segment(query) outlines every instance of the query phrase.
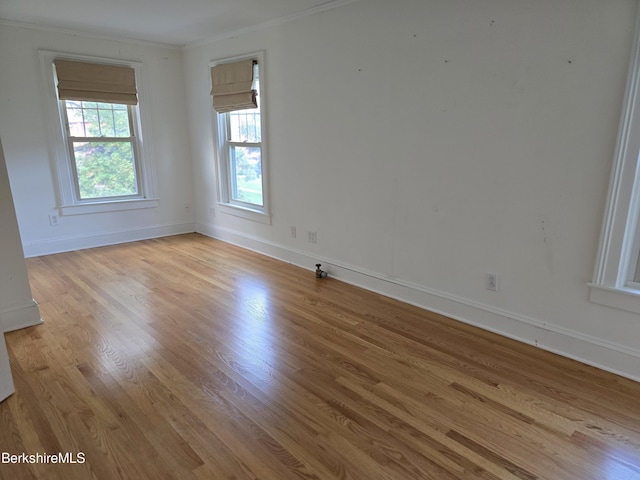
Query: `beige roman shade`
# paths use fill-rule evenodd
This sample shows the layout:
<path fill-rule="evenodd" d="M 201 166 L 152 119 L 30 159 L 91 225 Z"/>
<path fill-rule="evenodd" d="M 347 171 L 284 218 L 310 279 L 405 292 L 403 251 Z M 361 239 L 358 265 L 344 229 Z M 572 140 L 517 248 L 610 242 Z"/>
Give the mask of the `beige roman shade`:
<path fill-rule="evenodd" d="M 243 61 L 218 65 L 211 68 L 213 107 L 218 113 L 222 113 L 237 110 L 257 108 L 256 91 L 252 89 L 254 77 L 253 76 L 253 70 L 254 60 L 250 59 Z"/>
<path fill-rule="evenodd" d="M 135 77 L 135 70 L 131 67 L 82 62 L 58 59 L 54 61 L 58 82 L 59 99 L 70 100 L 77 100 L 125 104 L 133 105 L 137 104 L 137 95 Z"/>

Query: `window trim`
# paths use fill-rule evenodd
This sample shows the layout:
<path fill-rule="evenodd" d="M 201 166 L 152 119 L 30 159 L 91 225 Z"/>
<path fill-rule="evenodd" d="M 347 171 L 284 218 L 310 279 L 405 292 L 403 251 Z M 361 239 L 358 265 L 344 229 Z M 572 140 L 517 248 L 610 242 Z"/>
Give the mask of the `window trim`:
<path fill-rule="evenodd" d="M 640 290 L 629 280 L 633 259 L 638 257 L 634 250 L 640 247 L 640 135 L 633 132 L 640 132 L 640 10 L 636 19 L 636 28 L 625 92 L 605 211 L 593 281 L 589 284 L 590 290 L 589 298 L 592 302 L 640 314 Z"/>
<path fill-rule="evenodd" d="M 265 72 L 264 51 L 260 51 L 237 56 L 218 59 L 209 62 L 209 71 L 217 65 L 251 59 L 257 59 L 260 77 L 258 94 L 260 105 L 261 139 L 260 145 L 261 153 L 263 207 L 252 204 L 232 200 L 231 195 L 230 175 L 228 161 L 228 155 L 225 149 L 227 122 L 220 121 L 221 116 L 228 114 L 219 114 L 211 107 L 214 142 L 215 172 L 217 179 L 217 202 L 219 211 L 226 214 L 270 225 L 271 221 L 269 198 L 267 139 L 265 89 Z"/>
<path fill-rule="evenodd" d="M 57 177 L 57 207 L 61 215 L 74 215 L 157 207 L 159 203 L 157 196 L 157 183 L 151 146 L 151 118 L 145 107 L 144 89 L 141 62 L 42 50 L 38 50 L 45 93 L 45 118 L 48 128 L 50 151 Z M 138 93 L 138 107 L 132 109 L 132 120 L 135 125 L 135 145 L 137 156 L 140 191 L 136 197 L 120 197 L 89 199 L 80 199 L 76 189 L 76 181 L 74 177 L 73 159 L 70 155 L 65 114 L 56 87 L 53 63 L 55 59 L 60 59 L 118 65 L 125 65 L 134 68 Z"/>

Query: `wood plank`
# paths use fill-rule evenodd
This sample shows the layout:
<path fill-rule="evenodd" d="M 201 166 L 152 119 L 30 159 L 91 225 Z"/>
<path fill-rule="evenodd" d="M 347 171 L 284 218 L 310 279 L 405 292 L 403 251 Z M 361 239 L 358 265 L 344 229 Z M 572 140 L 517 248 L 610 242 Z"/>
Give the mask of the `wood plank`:
<path fill-rule="evenodd" d="M 410 479 L 563 480 L 640 479 L 640 384 L 332 279 L 316 279 L 314 273 L 201 235 L 190 234 L 28 259 L 32 289 L 46 323 L 5 335 L 17 392 L 0 405 L 0 450 L 14 455 L 84 453 L 87 461 L 81 464 L 24 463 L 0 465 L 0 479 L 249 479 Z"/>

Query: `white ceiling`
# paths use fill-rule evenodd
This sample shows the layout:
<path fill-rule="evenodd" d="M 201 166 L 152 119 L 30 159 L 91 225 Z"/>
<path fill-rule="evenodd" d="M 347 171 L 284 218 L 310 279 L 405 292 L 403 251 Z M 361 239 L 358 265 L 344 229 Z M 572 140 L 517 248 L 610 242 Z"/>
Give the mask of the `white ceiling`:
<path fill-rule="evenodd" d="M 237 31 L 248 29 L 264 24 L 349 3 L 353 0 L 68 0 L 0 0 L 0 19 L 92 33 L 181 46 L 212 38 L 222 37 Z"/>

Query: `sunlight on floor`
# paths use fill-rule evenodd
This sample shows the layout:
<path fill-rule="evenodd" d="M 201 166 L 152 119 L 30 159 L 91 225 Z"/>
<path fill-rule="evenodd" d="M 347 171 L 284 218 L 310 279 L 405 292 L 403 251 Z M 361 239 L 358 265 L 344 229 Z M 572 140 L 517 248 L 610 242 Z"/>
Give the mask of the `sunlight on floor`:
<path fill-rule="evenodd" d="M 254 277 L 241 279 L 238 290 L 237 318 L 237 336 L 241 349 L 251 354 L 242 359 L 247 364 L 252 365 L 252 372 L 270 383 L 271 379 L 269 373 L 266 369 L 266 365 L 272 368 L 276 366 L 278 362 L 274 342 L 273 321 L 269 300 L 269 285 Z"/>

